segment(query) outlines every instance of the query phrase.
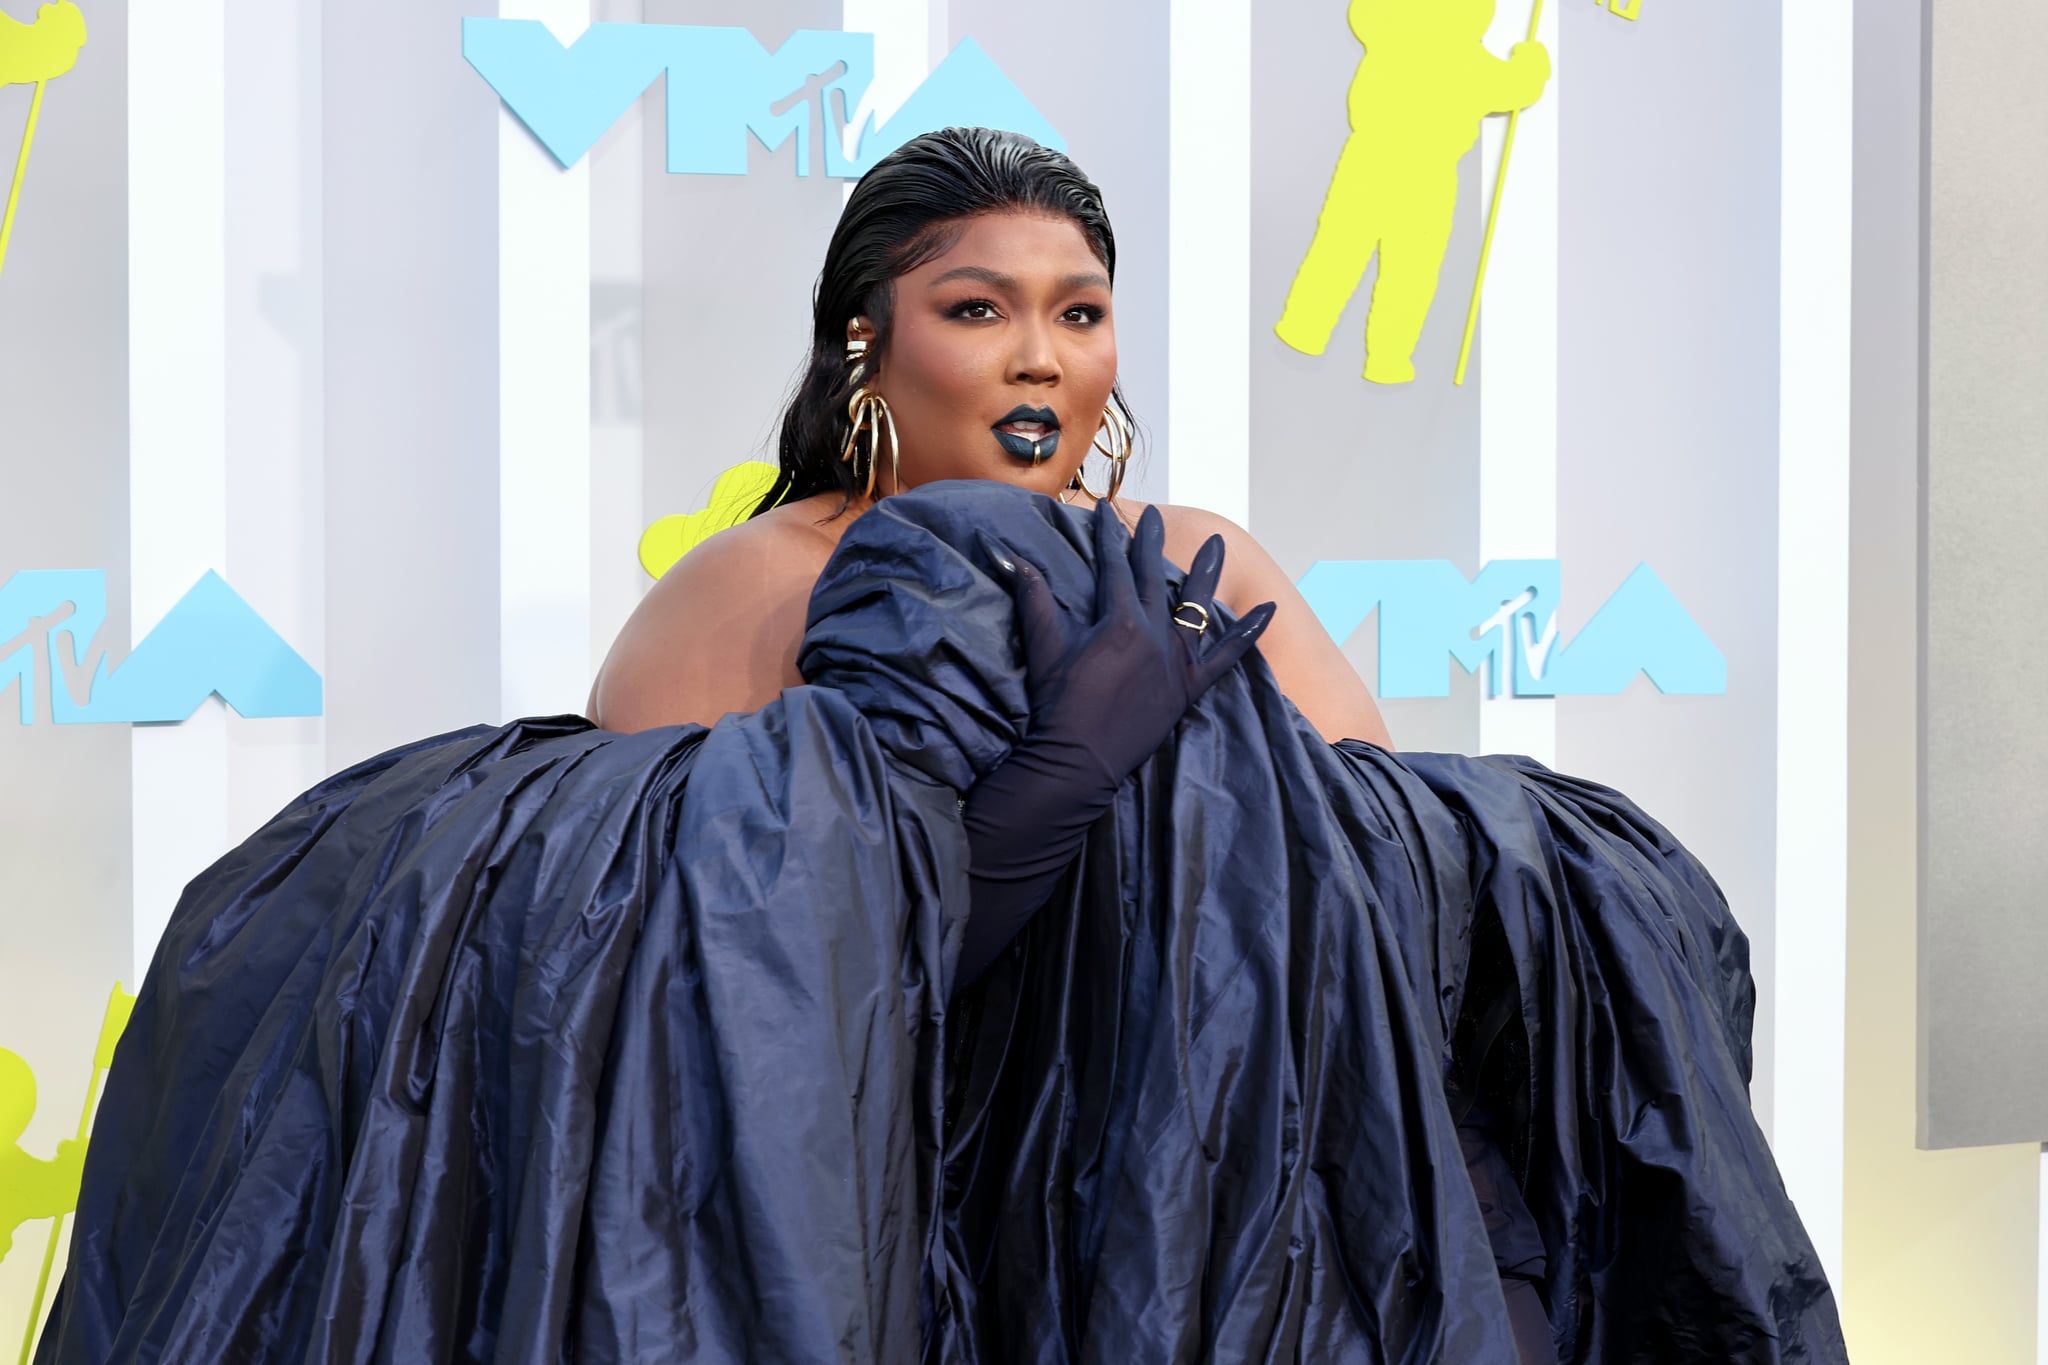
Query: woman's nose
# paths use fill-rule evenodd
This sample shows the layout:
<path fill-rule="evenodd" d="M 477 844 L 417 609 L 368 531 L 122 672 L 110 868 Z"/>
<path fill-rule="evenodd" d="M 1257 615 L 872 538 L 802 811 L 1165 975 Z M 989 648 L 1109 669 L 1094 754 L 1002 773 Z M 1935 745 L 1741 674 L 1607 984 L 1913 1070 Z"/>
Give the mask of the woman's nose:
<path fill-rule="evenodd" d="M 1054 383 L 1060 378 L 1060 364 L 1049 328 L 1025 326 L 1014 332 L 1017 341 L 1010 365 L 1012 381 L 1027 383 Z"/>

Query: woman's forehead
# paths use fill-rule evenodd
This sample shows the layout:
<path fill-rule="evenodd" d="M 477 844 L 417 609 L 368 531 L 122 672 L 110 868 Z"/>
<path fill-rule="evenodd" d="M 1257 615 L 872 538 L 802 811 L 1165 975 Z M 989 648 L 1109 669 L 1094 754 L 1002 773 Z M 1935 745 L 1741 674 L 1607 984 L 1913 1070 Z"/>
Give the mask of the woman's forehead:
<path fill-rule="evenodd" d="M 1001 275 L 1018 284 L 1073 281 L 1076 277 L 1090 276 L 1107 286 L 1108 276 L 1082 228 L 1071 218 L 1049 212 L 1021 210 L 977 215 L 960 223 L 948 235 L 951 239 L 942 251 L 909 273 L 908 278 L 932 285 L 951 275 L 971 274 L 991 284 L 990 275 Z"/>

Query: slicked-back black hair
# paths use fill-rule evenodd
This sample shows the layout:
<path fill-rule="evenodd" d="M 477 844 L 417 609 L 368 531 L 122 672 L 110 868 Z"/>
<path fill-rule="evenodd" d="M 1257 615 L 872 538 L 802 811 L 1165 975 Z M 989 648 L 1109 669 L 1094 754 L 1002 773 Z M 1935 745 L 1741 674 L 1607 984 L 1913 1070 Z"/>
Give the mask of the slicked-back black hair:
<path fill-rule="evenodd" d="M 751 515 L 822 492 L 839 491 L 849 499 L 859 490 L 851 469 L 838 458 L 850 425 L 846 406 L 852 390 L 845 354 L 848 321 L 865 315 L 877 331 L 868 348 L 871 372 L 887 354 L 896 279 L 948 250 L 969 218 L 997 212 L 1032 211 L 1066 217 L 1078 226 L 1113 281 L 1116 255 L 1114 237 L 1099 190 L 1068 157 L 1020 134 L 983 128 L 949 128 L 914 138 L 882 159 L 854 186 L 830 241 L 814 295 L 814 323 L 809 359 L 781 418 L 778 445 L 780 476 Z"/>

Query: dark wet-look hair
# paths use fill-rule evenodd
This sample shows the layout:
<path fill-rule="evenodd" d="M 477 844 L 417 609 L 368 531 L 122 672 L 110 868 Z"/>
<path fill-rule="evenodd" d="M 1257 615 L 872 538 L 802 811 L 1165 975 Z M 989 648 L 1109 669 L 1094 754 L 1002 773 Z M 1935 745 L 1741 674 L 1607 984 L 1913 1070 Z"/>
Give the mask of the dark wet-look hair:
<path fill-rule="evenodd" d="M 814 321 L 810 355 L 780 421 L 778 479 L 751 515 L 822 492 L 838 491 L 850 499 L 859 489 L 851 467 L 839 459 L 848 430 L 851 368 L 846 361 L 847 323 L 865 315 L 876 331 L 867 351 L 870 373 L 887 357 L 895 279 L 951 249 L 968 219 L 992 213 L 1022 211 L 1062 216 L 1076 223 L 1113 281 L 1116 243 L 1099 190 L 1068 157 L 1020 134 L 983 128 L 949 128 L 914 138 L 879 161 L 854 187 L 831 238 L 814 295 Z M 1124 404 L 1119 385 L 1112 401 Z"/>

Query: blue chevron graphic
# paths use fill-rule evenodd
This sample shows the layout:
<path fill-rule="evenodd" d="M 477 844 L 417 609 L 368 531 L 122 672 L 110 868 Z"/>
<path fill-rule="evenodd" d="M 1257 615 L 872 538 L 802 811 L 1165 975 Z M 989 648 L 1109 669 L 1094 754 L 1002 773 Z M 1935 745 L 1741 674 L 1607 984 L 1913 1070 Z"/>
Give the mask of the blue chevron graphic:
<path fill-rule="evenodd" d="M 749 133 L 771 152 L 794 137 L 798 176 L 809 176 L 817 163 L 828 178 L 856 179 L 886 154 L 918 134 L 950 126 L 988 126 L 1023 133 L 1048 146 L 1065 151 L 1065 141 L 977 43 L 964 39 L 879 130 L 871 115 L 859 129 L 851 157 L 843 148 L 847 120 L 873 82 L 873 34 L 799 29 L 771 53 L 746 28 L 652 23 L 594 23 L 565 49 L 540 21 L 466 17 L 462 25 L 463 56 L 564 168 L 575 164 L 659 77 L 666 75 L 667 167 L 671 173 L 735 175 L 747 172 Z"/>
<path fill-rule="evenodd" d="M 0 585 L 0 694 L 18 685 L 19 722 L 33 725 L 42 713 L 56 724 L 177 722 L 188 718 L 213 694 L 246 718 L 321 715 L 324 693 L 320 676 L 218 574 L 208 570 L 117 668 L 111 665 L 103 638 L 107 609 L 105 571 L 19 571 Z"/>
<path fill-rule="evenodd" d="M 1450 660 L 1473 673 L 1486 663 L 1489 695 L 1499 696 L 1504 680 L 1518 697 L 1619 694 L 1641 672 L 1666 694 L 1726 694 L 1726 659 L 1647 564 L 1640 564 L 1569 644 L 1557 639 L 1555 619 L 1562 574 L 1557 560 L 1503 560 L 1490 562 L 1469 582 L 1449 560 L 1323 561 L 1313 564 L 1297 585 L 1326 630 L 1341 645 L 1377 610 L 1379 659 L 1378 695 L 1386 699 L 1448 696 Z"/>

